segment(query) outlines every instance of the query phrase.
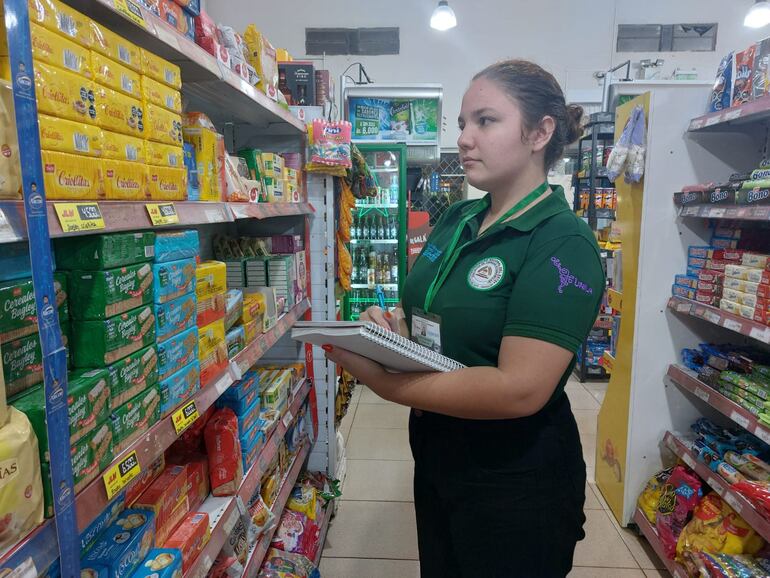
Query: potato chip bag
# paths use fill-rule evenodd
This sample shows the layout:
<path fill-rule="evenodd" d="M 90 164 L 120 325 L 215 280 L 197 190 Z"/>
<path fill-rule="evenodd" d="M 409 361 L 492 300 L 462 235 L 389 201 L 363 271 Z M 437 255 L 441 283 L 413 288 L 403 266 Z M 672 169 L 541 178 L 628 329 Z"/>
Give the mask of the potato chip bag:
<path fill-rule="evenodd" d="M 656 514 L 663 487 L 668 480 L 672 472 L 673 468 L 668 468 L 657 473 L 649 480 L 645 488 L 639 497 L 637 503 L 639 507 L 644 513 L 650 523 L 655 524 L 656 518 Z"/>
<path fill-rule="evenodd" d="M 676 553 L 677 541 L 682 530 L 688 522 L 694 510 L 702 496 L 702 484 L 700 479 L 681 465 L 674 468 L 668 480 L 662 488 L 656 515 L 656 527 L 665 552 L 670 559 L 674 559 Z"/>

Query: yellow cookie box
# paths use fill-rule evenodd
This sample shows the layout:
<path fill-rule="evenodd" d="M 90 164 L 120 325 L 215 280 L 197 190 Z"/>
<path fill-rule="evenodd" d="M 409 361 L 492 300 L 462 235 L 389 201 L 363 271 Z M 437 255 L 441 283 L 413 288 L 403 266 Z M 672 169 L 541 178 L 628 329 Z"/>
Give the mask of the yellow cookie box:
<path fill-rule="evenodd" d="M 103 170 L 104 174 L 105 195 L 108 200 L 145 200 L 147 196 L 148 167 L 139 163 L 113 160 L 104 160 Z"/>
<path fill-rule="evenodd" d="M 200 127 L 183 127 L 184 140 L 194 146 L 198 174 L 200 197 L 200 201 L 217 201 L 221 199 L 220 181 L 217 169 L 217 133 L 209 129 Z"/>
<path fill-rule="evenodd" d="M 92 49 L 107 57 L 124 65 L 136 72 L 141 73 L 142 69 L 142 65 L 140 49 L 134 44 L 126 40 L 117 34 L 106 28 L 92 21 L 91 24 L 92 40 Z"/>
<path fill-rule="evenodd" d="M 161 82 L 178 90 L 181 88 L 181 73 L 179 67 L 152 53 L 144 49 L 140 49 L 141 53 L 143 74 L 150 77 L 155 80 Z"/>
<path fill-rule="evenodd" d="M 187 172 L 185 168 L 175 168 L 156 166 L 149 166 L 149 179 L 148 183 L 149 191 L 149 198 L 153 200 L 172 201 L 178 201 L 185 200 L 187 196 Z"/>
<path fill-rule="evenodd" d="M 54 32 L 36 24 L 30 22 L 31 40 L 33 58 L 40 62 L 66 69 L 86 78 L 92 78 L 91 65 L 91 55 L 88 49 Z"/>
<path fill-rule="evenodd" d="M 103 131 L 103 158 L 119 161 L 130 161 L 144 164 L 146 161 L 146 149 L 144 140 L 136 137 L 108 131 Z"/>
<path fill-rule="evenodd" d="M 141 87 L 141 75 L 134 71 L 96 52 L 91 51 L 91 62 L 93 77 L 96 82 L 102 85 L 125 94 L 136 99 L 140 99 L 142 94 Z"/>
<path fill-rule="evenodd" d="M 145 118 L 147 129 L 146 139 L 147 139 L 171 145 L 182 146 L 183 142 L 182 129 L 182 120 L 180 115 L 169 111 L 162 107 L 151 104 L 147 104 L 145 108 Z"/>
<path fill-rule="evenodd" d="M 51 200 L 98 200 L 104 198 L 102 167 L 101 159 L 44 150 L 41 151 L 44 174 L 44 180 L 46 197 Z"/>
<path fill-rule="evenodd" d="M 183 148 L 178 146 L 169 145 L 152 141 L 145 141 L 146 159 L 148 164 L 162 167 L 179 168 L 184 168 Z"/>
<path fill-rule="evenodd" d="M 103 153 L 103 134 L 101 129 L 97 126 L 40 114 L 38 119 L 41 149 L 58 152 L 96 157 L 101 157 Z"/>
<path fill-rule="evenodd" d="M 226 278 L 227 276 L 225 263 L 218 261 L 205 261 L 197 265 L 196 272 L 196 295 L 199 300 L 202 300 L 224 292 L 227 290 Z"/>
<path fill-rule="evenodd" d="M 213 352 L 219 344 L 225 341 L 225 330 L 224 319 L 220 319 L 198 329 L 199 333 L 199 358 L 203 359 Z"/>
<path fill-rule="evenodd" d="M 104 129 L 138 137 L 143 136 L 145 132 L 144 113 L 141 102 L 107 87 L 96 85 L 97 101 L 99 105 L 98 124 Z"/>
<path fill-rule="evenodd" d="M 13 96 L 10 84 L 0 81 L 0 199 L 14 199 L 21 198 L 21 168 L 14 109 Z"/>
<path fill-rule="evenodd" d="M 90 48 L 92 44 L 91 20 L 84 15 L 57 0 L 29 0 L 29 16 L 30 22 L 39 24 L 55 32 L 68 37 L 82 46 Z"/>
<path fill-rule="evenodd" d="M 61 118 L 92 124 L 96 122 L 99 101 L 95 93 L 95 86 L 92 81 L 84 79 L 73 73 L 60 68 L 48 65 L 41 62 L 35 62 L 34 67 L 38 112 Z"/>
<path fill-rule="evenodd" d="M 146 104 L 150 104 L 163 107 L 177 114 L 181 114 L 182 110 L 181 97 L 179 90 L 170 87 L 147 76 L 142 76 L 141 82 L 142 88 L 142 97 Z"/>

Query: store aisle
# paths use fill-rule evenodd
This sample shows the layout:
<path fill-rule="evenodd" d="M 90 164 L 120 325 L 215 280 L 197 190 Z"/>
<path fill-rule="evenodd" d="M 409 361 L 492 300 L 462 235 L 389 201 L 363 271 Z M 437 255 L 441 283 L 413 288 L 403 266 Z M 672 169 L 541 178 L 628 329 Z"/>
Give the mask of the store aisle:
<path fill-rule="evenodd" d="M 413 507 L 412 481 L 413 465 L 408 443 L 408 409 L 382 400 L 366 388 L 358 388 L 354 394 L 348 414 L 342 424 L 341 431 L 346 440 L 347 474 L 337 515 L 330 528 L 320 568 L 323 578 L 419 578 L 419 568 Z M 570 382 L 567 389 L 580 430 L 590 485 L 586 490 L 586 539 L 578 545 L 571 578 L 638 578 L 666 576 L 667 572 L 654 569 L 663 567 L 644 540 L 618 526 L 593 482 L 594 476 L 597 415 L 607 384 Z"/>

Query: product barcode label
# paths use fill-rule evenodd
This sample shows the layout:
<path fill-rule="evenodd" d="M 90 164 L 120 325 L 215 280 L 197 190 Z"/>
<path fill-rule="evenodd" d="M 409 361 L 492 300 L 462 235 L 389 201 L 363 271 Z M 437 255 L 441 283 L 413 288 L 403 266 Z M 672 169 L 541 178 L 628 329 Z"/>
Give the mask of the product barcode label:
<path fill-rule="evenodd" d="M 738 109 L 728 111 L 723 114 L 723 121 L 729 121 L 734 120 L 742 116 L 743 109 L 737 108 Z"/>
<path fill-rule="evenodd" d="M 718 313 L 711 311 L 705 311 L 703 315 L 703 319 L 704 318 L 710 322 L 716 324 L 718 324 L 721 318 L 721 317 Z"/>
<path fill-rule="evenodd" d="M 744 428 L 748 428 L 750 421 L 747 417 L 735 410 L 733 410 L 730 415 L 730 419 L 739 425 Z"/>
<path fill-rule="evenodd" d="M 138 149 L 134 146 L 128 143 L 125 150 L 126 156 L 126 160 L 131 161 L 137 161 L 138 157 Z"/>
<path fill-rule="evenodd" d="M 128 93 L 132 93 L 132 95 L 134 91 L 133 88 L 133 81 L 128 77 L 124 75 L 121 75 L 121 85 L 123 90 Z"/>
<path fill-rule="evenodd" d="M 125 63 L 131 64 L 131 59 L 130 52 L 124 45 L 118 45 L 118 55 L 120 60 Z"/>
<path fill-rule="evenodd" d="M 733 494 L 727 493 L 724 497 L 725 501 L 738 513 L 742 513 L 743 506 Z"/>
<path fill-rule="evenodd" d="M 758 424 L 755 428 L 754 433 L 757 437 L 766 443 L 770 444 L 770 431 Z"/>
<path fill-rule="evenodd" d="M 726 318 L 723 322 L 724 327 L 733 331 L 740 332 L 742 328 L 742 324 L 738 321 L 732 319 Z"/>
<path fill-rule="evenodd" d="M 695 461 L 692 456 L 688 453 L 684 453 L 682 456 L 682 460 L 684 461 L 686 465 L 692 469 L 695 468 Z"/>
<path fill-rule="evenodd" d="M 74 19 L 69 15 L 61 11 L 57 12 L 57 25 L 59 30 L 66 35 L 73 37 L 77 37 L 77 28 Z"/>
<path fill-rule="evenodd" d="M 721 120 L 721 115 L 716 115 L 712 117 L 705 120 L 704 126 L 712 126 L 719 123 Z"/>
<path fill-rule="evenodd" d="M 724 487 L 713 477 L 707 478 L 707 483 L 715 492 L 721 496 L 723 496 L 725 493 Z"/>
<path fill-rule="evenodd" d="M 694 390 L 695 395 L 704 401 L 708 403 L 710 399 L 710 393 L 698 386 L 696 386 L 695 391 Z"/>
<path fill-rule="evenodd" d="M 770 341 L 770 328 L 766 328 L 752 327 L 749 334 L 751 338 L 766 342 Z"/>
<path fill-rule="evenodd" d="M 73 135 L 73 144 L 75 149 L 79 152 L 86 153 L 90 152 L 90 140 L 88 136 L 82 133 L 74 132 Z"/>
<path fill-rule="evenodd" d="M 76 72 L 80 72 L 80 61 L 79 57 L 68 49 L 65 48 L 63 55 L 63 59 L 64 67 Z"/>

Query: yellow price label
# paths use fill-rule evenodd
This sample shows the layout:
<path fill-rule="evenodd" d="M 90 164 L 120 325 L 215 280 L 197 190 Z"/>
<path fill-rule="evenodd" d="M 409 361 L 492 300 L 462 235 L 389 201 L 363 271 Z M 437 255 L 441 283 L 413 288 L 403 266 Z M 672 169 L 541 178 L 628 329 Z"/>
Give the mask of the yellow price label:
<path fill-rule="evenodd" d="M 66 233 L 98 230 L 105 229 L 105 225 L 99 205 L 95 202 L 89 203 L 54 203 L 55 210 L 59 219 L 61 225 L 62 231 Z"/>
<path fill-rule="evenodd" d="M 151 222 L 156 226 L 179 224 L 179 217 L 173 203 L 161 203 L 159 204 L 147 204 L 146 206 Z"/>
<path fill-rule="evenodd" d="M 108 499 L 111 499 L 121 491 L 127 484 L 141 473 L 141 468 L 135 451 L 133 451 L 118 463 L 106 471 L 103 478 Z"/>
<path fill-rule="evenodd" d="M 147 24 L 145 20 L 140 6 L 132 0 L 113 0 L 113 5 L 116 10 L 126 16 L 134 22 L 142 27 L 147 28 Z"/>
<path fill-rule="evenodd" d="M 172 415 L 172 420 L 177 436 L 199 418 L 199 413 L 195 403 L 195 401 L 190 401 L 184 405 Z"/>

